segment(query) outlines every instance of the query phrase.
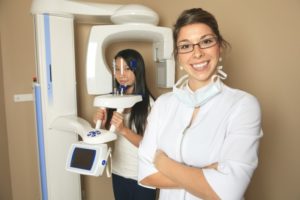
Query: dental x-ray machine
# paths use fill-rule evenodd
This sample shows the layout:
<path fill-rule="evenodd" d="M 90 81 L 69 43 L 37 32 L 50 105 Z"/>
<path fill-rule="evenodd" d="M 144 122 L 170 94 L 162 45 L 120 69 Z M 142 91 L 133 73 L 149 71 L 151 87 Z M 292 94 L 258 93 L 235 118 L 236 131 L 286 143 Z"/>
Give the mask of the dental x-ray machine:
<path fill-rule="evenodd" d="M 109 22 L 114 25 L 95 25 L 91 29 L 86 60 L 86 82 L 89 95 L 97 95 L 94 100 L 94 106 L 116 108 L 121 112 L 124 108 L 131 107 L 137 102 L 141 100 L 141 96 L 115 96 L 111 94 L 112 88 L 112 75 L 105 60 L 105 48 L 111 43 L 121 41 L 145 41 L 153 43 L 153 57 L 157 67 L 157 86 L 162 87 L 172 87 L 175 75 L 173 53 L 173 45 L 171 29 L 157 26 L 159 18 L 153 10 L 141 5 L 100 4 L 66 0 L 33 0 L 31 11 L 34 17 L 36 49 L 36 77 L 34 84 L 35 107 L 41 190 L 42 200 L 64 200 L 68 199 L 77 200 L 81 199 L 80 174 L 95 175 L 101 175 L 105 167 L 110 150 L 105 142 L 113 141 L 117 137 L 113 130 L 107 131 L 92 127 L 87 121 L 77 116 L 75 64 L 74 37 L 74 20 L 97 24 Z M 83 141 L 78 142 L 78 133 Z"/>

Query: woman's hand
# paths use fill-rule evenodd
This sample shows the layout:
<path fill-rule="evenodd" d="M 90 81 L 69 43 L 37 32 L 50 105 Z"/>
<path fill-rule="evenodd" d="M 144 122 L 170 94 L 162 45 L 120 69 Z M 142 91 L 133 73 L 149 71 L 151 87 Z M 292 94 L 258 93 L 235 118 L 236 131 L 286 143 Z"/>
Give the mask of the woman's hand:
<path fill-rule="evenodd" d="M 159 149 L 157 149 L 155 155 L 153 163 L 154 163 L 155 167 L 159 170 L 161 165 L 162 165 L 164 159 L 168 158 L 168 157 L 165 152 Z"/>
<path fill-rule="evenodd" d="M 203 167 L 203 169 L 213 169 L 218 170 L 218 163 L 216 162 L 217 163 L 213 163 L 207 166 Z"/>
<path fill-rule="evenodd" d="M 157 152 L 156 153 L 154 159 L 154 163 L 155 167 L 159 170 L 162 165 L 162 164 L 166 159 L 170 159 L 167 155 L 166 153 L 159 149 L 155 151 Z M 218 163 L 216 162 L 217 163 L 213 163 L 202 168 L 205 169 L 213 169 L 217 170 L 218 168 Z"/>
<path fill-rule="evenodd" d="M 176 161 L 168 157 L 168 155 L 163 151 L 158 149 L 156 151 L 153 163 L 159 172 L 158 173 L 162 175 L 168 179 L 169 184 L 164 184 L 164 186 L 171 186 L 179 188 L 183 188 L 192 194 L 203 199 L 220 199 L 213 189 L 211 187 L 207 181 L 202 170 L 205 169 L 217 169 L 219 163 L 214 163 L 201 168 L 186 165 L 186 164 Z M 152 186 L 156 184 L 152 182 Z"/>

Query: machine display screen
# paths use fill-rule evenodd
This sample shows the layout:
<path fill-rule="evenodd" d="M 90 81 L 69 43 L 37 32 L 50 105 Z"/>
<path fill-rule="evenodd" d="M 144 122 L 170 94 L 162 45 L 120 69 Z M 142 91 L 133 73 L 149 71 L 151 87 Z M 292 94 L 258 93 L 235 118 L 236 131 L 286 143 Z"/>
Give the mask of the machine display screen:
<path fill-rule="evenodd" d="M 90 149 L 88 149 L 76 147 L 73 152 L 72 158 L 71 161 L 71 167 L 87 170 L 91 170 L 91 169 L 93 166 L 95 158 L 96 152 L 96 150 Z"/>

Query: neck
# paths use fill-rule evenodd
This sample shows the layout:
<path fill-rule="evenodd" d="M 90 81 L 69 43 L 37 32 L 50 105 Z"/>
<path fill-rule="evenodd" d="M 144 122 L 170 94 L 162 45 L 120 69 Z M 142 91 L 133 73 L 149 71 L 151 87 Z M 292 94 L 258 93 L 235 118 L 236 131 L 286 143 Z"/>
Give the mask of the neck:
<path fill-rule="evenodd" d="M 194 91 L 195 91 L 201 88 L 206 86 L 207 85 L 211 82 L 210 79 L 207 81 L 201 81 L 189 79 L 188 81 L 188 85 L 191 90 Z"/>
<path fill-rule="evenodd" d="M 129 85 L 126 91 L 126 94 L 132 94 L 134 90 L 134 85 L 130 85 L 130 87 Z"/>

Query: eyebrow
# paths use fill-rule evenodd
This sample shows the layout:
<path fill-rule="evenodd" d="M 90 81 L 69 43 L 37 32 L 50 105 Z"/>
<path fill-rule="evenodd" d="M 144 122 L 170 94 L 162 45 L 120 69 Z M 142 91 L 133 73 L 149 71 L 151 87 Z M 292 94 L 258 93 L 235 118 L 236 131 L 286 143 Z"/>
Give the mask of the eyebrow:
<path fill-rule="evenodd" d="M 216 36 L 212 33 L 208 33 L 210 34 L 206 34 L 200 37 L 200 41 L 201 40 L 208 36 L 213 36 L 214 37 Z M 184 42 L 191 42 L 191 41 L 187 39 L 183 39 L 183 40 L 177 42 L 177 44 Z"/>

